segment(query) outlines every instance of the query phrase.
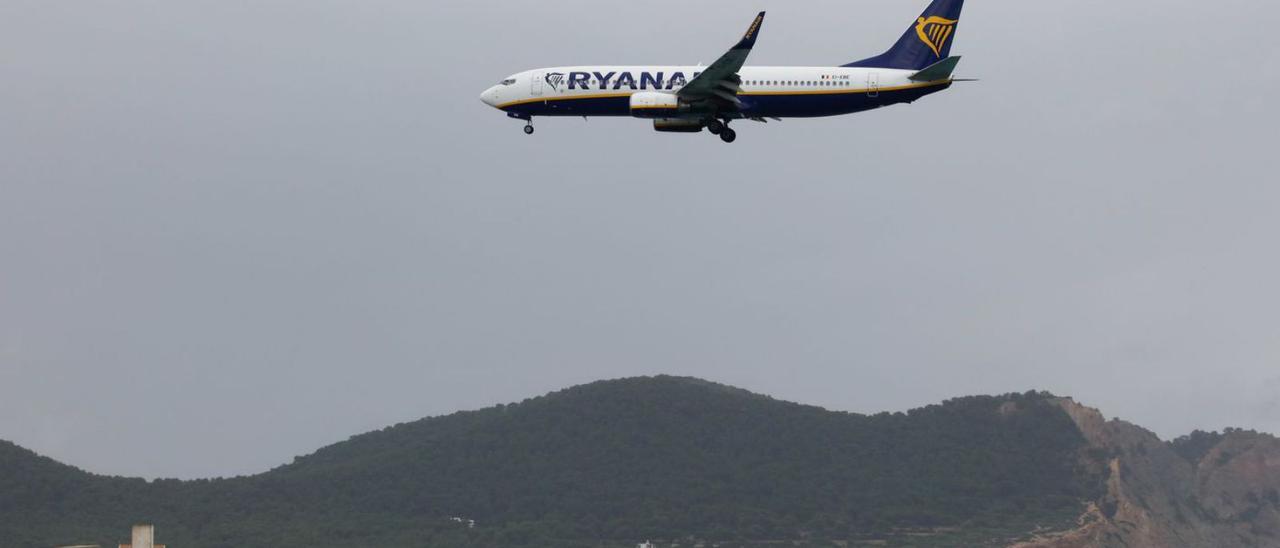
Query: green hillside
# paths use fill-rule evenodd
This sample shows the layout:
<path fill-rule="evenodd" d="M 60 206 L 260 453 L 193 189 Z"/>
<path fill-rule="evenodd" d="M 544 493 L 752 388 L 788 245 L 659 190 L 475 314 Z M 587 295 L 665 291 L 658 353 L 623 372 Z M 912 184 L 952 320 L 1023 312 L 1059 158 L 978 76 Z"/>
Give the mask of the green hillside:
<path fill-rule="evenodd" d="M 889 538 L 901 543 L 970 542 L 1067 523 L 1079 513 L 1081 501 L 1097 497 L 1101 482 L 1077 469 L 1085 442 L 1071 421 L 1044 393 L 962 398 L 904 413 L 857 415 L 790 403 L 691 378 L 656 377 L 597 382 L 508 405 L 420 420 L 353 437 L 261 475 L 233 479 L 153 482 L 96 476 L 48 460 L 10 444 L 0 444 L 0 547 L 51 546 L 59 543 L 120 542 L 133 522 L 156 522 L 159 540 L 175 547 L 266 546 L 614 546 L 646 539 L 709 539 L 731 545 L 770 539 L 803 540 Z M 476 520 L 474 529 L 448 519 L 454 516 Z"/>

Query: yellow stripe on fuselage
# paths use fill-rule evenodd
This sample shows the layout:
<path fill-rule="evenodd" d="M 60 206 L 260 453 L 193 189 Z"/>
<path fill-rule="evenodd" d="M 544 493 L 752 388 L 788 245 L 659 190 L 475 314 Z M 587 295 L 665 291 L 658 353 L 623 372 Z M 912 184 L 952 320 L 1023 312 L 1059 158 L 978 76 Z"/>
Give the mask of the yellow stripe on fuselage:
<path fill-rule="evenodd" d="M 544 97 L 533 98 L 515 101 L 499 105 L 496 108 L 504 109 L 509 107 L 540 102 L 589 99 L 610 98 L 629 97 L 636 92 L 629 91 L 616 93 L 598 94 Z"/>
<path fill-rule="evenodd" d="M 899 86 L 853 89 L 829 90 L 799 91 L 768 91 L 740 92 L 739 95 L 748 96 L 768 96 L 791 95 L 833 95 L 867 93 L 874 91 L 877 92 L 888 92 L 943 85 L 951 83 L 950 79 L 938 81 Z"/>

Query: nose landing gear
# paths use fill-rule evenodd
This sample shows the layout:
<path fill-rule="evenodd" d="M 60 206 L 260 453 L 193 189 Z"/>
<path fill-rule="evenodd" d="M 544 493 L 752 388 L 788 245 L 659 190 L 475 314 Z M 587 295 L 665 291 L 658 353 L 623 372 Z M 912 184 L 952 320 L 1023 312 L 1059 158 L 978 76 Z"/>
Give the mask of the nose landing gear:
<path fill-rule="evenodd" d="M 517 111 L 507 111 L 506 113 L 508 117 L 525 121 L 526 123 L 523 130 L 526 135 L 531 135 L 534 133 L 534 129 L 531 115 Z"/>

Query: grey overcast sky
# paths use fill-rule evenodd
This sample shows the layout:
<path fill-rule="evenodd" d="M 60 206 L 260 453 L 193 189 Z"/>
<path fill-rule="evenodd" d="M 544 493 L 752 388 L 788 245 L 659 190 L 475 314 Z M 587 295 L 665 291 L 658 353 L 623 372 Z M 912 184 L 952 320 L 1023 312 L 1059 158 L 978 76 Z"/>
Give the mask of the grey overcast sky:
<path fill-rule="evenodd" d="M 660 373 L 700 376 L 786 399 L 857 412 L 906 409 L 961 395 L 1042 389 L 1070 396 L 1168 436 L 1232 425 L 1280 433 L 1280 183 L 1276 176 L 1280 42 L 1273 28 L 1275 0 L 969 1 L 954 42 L 962 76 L 983 78 L 910 105 L 839 118 L 739 124 L 739 141 L 730 147 L 707 135 L 664 135 L 630 119 L 544 119 L 532 139 L 476 95 L 506 75 L 543 65 L 708 63 L 734 42 L 758 9 L 771 10 L 751 64 L 839 64 L 882 52 L 916 18 L 926 0 L 495 1 L 66 2 L 6 0 L 0 4 L 0 438 L 102 474 L 189 478 L 256 473 L 357 433 L 416 418 L 517 400 L 591 380 Z"/>

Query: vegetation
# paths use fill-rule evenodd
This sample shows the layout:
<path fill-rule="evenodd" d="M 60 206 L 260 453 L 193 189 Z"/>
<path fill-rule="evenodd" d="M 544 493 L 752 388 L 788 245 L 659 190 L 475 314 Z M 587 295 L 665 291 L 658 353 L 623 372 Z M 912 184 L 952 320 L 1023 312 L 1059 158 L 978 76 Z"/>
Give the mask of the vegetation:
<path fill-rule="evenodd" d="M 1196 464 L 1214 447 L 1220 443 L 1225 436 L 1216 432 L 1207 432 L 1196 430 L 1190 434 L 1179 437 L 1169 442 L 1170 447 L 1179 455 L 1191 463 Z"/>
<path fill-rule="evenodd" d="M 1085 443 L 1069 418 L 1043 393 L 961 398 L 904 413 L 857 415 L 789 403 L 696 379 L 659 377 L 599 382 L 508 405 L 406 423 L 354 437 L 258 476 L 215 480 L 159 481 L 95 476 L 0 442 L 0 545 L 17 547 L 96 542 L 108 545 L 123 540 L 134 522 L 156 522 L 160 540 L 176 547 L 269 546 L 623 546 L 647 539 L 707 539 L 733 546 L 766 539 L 809 541 L 885 538 L 904 544 L 969 544 L 1072 521 L 1084 501 L 1099 496 L 1100 482 L 1078 467 Z M 474 529 L 450 517 L 476 521 Z"/>

